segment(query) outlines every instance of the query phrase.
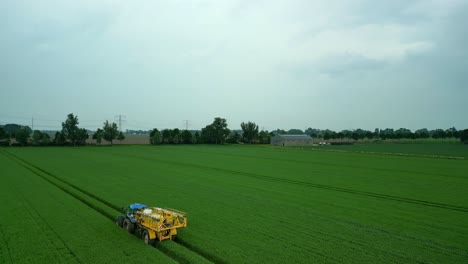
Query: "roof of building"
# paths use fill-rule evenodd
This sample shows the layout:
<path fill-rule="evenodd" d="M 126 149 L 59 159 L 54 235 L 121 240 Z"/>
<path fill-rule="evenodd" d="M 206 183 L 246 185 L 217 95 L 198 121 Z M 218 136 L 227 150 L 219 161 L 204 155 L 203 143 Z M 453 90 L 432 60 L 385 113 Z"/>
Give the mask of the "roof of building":
<path fill-rule="evenodd" d="M 275 137 L 278 137 L 282 139 L 289 140 L 311 140 L 313 139 L 309 136 L 305 134 L 299 135 L 291 135 L 284 134 L 280 135 L 276 135 Z"/>

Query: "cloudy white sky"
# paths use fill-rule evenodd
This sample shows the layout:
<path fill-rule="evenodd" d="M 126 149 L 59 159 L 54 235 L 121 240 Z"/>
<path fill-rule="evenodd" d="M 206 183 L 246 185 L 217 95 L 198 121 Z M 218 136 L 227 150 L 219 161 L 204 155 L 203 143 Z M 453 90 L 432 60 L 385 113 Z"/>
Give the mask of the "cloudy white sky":
<path fill-rule="evenodd" d="M 127 115 L 125 128 L 142 129 L 183 127 L 183 120 L 190 120 L 192 129 L 198 129 L 210 123 L 217 116 L 226 118 L 230 128 L 237 129 L 242 121 L 253 121 L 267 130 L 312 127 L 326 129 L 423 128 L 467 128 L 468 74 L 468 1 L 457 0 L 391 1 L 356 0 L 298 1 L 265 1 L 177 0 L 151 1 L 0 0 L 0 124 L 12 122 L 30 124 L 33 116 L 36 128 L 58 128 L 69 112 L 78 115 L 83 127 L 94 129 L 119 114 Z"/>

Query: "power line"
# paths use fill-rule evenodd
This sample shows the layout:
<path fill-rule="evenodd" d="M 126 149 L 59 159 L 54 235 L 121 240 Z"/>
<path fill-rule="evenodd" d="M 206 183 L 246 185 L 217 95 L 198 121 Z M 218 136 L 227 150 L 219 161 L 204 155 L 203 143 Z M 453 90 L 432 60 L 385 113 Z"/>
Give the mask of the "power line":
<path fill-rule="evenodd" d="M 18 116 L 10 115 L 2 115 L 1 117 L 4 119 L 19 119 L 30 120 L 31 117 Z"/>
<path fill-rule="evenodd" d="M 80 125 L 82 123 L 104 123 L 105 121 L 105 119 L 101 119 L 103 120 L 79 120 Z"/>
<path fill-rule="evenodd" d="M 16 124 L 29 127 L 33 129 L 46 130 L 61 130 L 64 120 L 54 120 L 52 116 L 48 118 L 44 116 L 44 118 L 35 115 L 32 117 L 21 116 L 0 114 L 0 124 L 4 125 L 9 124 Z M 120 131 L 124 131 L 124 127 L 130 128 L 133 130 L 150 130 L 156 127 L 166 127 L 168 128 L 173 126 L 166 124 L 156 124 L 152 125 L 144 121 L 132 120 L 128 122 L 127 116 L 123 115 L 114 115 L 114 122 L 118 124 Z M 78 127 L 93 130 L 98 128 L 102 128 L 102 124 L 109 119 L 105 118 L 101 119 L 95 117 L 95 119 L 84 119 L 86 120 L 79 119 Z M 190 120 L 183 120 L 183 128 L 190 129 L 192 125 Z"/>

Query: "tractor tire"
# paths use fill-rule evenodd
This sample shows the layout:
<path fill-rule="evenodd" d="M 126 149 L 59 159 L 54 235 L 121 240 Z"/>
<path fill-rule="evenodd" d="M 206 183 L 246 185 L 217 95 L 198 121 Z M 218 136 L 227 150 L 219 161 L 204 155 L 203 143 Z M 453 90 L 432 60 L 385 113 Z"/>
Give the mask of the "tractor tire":
<path fill-rule="evenodd" d="M 117 216 L 115 222 L 117 226 L 121 227 L 123 226 L 124 218 L 123 216 Z"/>
<path fill-rule="evenodd" d="M 131 222 L 127 217 L 123 222 L 123 228 L 127 230 L 128 232 L 133 234 L 135 230 L 135 225 L 132 223 Z"/>
<path fill-rule="evenodd" d="M 142 238 L 145 243 L 146 244 L 150 245 L 154 245 L 155 240 L 154 239 L 150 239 L 150 237 L 148 232 L 146 229 L 142 231 Z"/>

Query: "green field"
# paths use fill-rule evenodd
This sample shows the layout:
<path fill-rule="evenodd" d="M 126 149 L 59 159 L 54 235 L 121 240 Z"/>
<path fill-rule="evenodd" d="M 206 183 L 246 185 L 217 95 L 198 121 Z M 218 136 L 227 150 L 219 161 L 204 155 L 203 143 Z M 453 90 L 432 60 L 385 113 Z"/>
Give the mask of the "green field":
<path fill-rule="evenodd" d="M 307 151 L 299 149 L 249 146 L 194 146 L 133 146 L 57 148 L 0 148 L 0 201 L 3 207 L 0 217 L 0 263 L 75 263 L 344 263 L 468 263 L 468 163 L 467 159 L 454 159 L 322 151 Z M 176 208 L 188 213 L 188 227 L 179 231 L 178 240 L 161 242 L 153 248 L 116 226 L 112 220 L 119 208 L 134 202 L 140 202 L 155 206 Z M 454 148 L 451 156 L 460 156 L 460 149 Z"/>
<path fill-rule="evenodd" d="M 309 150 L 333 150 L 353 152 L 364 152 L 374 154 L 412 155 L 417 156 L 430 156 L 463 158 L 468 159 L 468 145 L 465 145 L 458 143 L 421 143 L 417 144 L 403 143 L 360 143 L 352 145 L 329 145 L 323 146 L 301 147 L 293 147 Z"/>

